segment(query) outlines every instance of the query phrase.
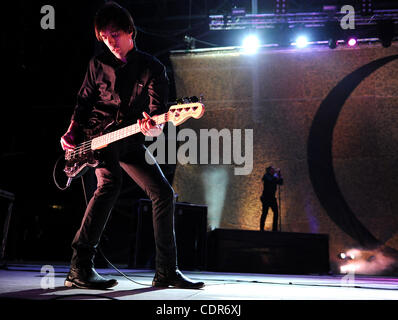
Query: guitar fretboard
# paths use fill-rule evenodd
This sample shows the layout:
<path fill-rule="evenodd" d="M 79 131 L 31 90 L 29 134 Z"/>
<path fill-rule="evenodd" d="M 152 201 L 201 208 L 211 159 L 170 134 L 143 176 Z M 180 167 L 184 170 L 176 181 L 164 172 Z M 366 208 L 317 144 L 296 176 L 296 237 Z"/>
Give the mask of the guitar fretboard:
<path fill-rule="evenodd" d="M 136 123 L 135 124 L 119 129 L 101 136 L 92 139 L 91 146 L 91 150 L 99 149 L 109 144 L 125 138 L 138 133 L 142 131 Z M 162 124 L 168 122 L 169 116 L 169 112 L 162 114 L 153 116 L 151 120 L 154 120 L 157 125 Z"/>

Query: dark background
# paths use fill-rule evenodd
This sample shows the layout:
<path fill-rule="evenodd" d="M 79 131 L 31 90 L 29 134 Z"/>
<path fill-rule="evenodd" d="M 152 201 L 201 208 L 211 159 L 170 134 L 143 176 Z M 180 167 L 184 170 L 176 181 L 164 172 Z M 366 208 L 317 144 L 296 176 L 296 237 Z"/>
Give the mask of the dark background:
<path fill-rule="evenodd" d="M 83 79 L 88 60 L 100 47 L 93 32 L 93 17 L 98 8 L 104 1 L 27 1 L 15 0 L 3 7 L 1 42 L 3 78 L 1 128 L 0 188 L 16 195 L 10 228 L 6 256 L 10 260 L 37 260 L 68 261 L 71 253 L 69 245 L 78 227 L 84 210 L 85 200 L 80 180 L 75 180 L 67 191 L 60 191 L 53 182 L 53 168 L 58 157 L 62 155 L 59 139 L 67 128 L 75 102 L 75 97 Z M 131 12 L 138 29 L 137 47 L 156 56 L 166 65 L 170 80 L 170 101 L 175 100 L 173 73 L 168 57 L 170 50 L 185 49 L 187 45 L 183 38 L 187 35 L 196 38 L 196 48 L 240 45 L 240 31 L 209 31 L 209 14 L 229 14 L 233 7 L 244 7 L 250 12 L 251 1 L 197 0 L 192 1 L 184 0 L 126 0 L 117 2 Z M 105 234 L 103 246 L 113 260 L 124 264 L 131 253 L 134 236 L 137 200 L 146 197 L 134 183 L 125 178 L 126 186 L 115 208 Z M 324 4 L 354 4 L 358 6 L 360 1 L 307 1 L 289 1 L 289 12 L 321 11 Z M 39 26 L 42 15 L 39 11 L 43 5 L 52 5 L 55 10 L 55 30 L 44 30 Z M 275 8 L 275 1 L 258 1 L 258 13 L 272 13 Z M 376 1 L 378 8 L 394 8 L 398 6 L 395 1 Z M 173 166 L 163 168 L 168 179 L 172 182 Z M 7 206 L 7 200 L 1 199 L 2 220 Z"/>

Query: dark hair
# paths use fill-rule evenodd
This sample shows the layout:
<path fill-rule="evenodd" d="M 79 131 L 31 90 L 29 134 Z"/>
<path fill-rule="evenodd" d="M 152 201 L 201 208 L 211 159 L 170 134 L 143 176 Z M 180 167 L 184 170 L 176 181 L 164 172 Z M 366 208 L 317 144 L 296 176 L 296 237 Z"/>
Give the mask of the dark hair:
<path fill-rule="evenodd" d="M 96 37 L 99 41 L 103 41 L 99 33 L 109 26 L 114 26 L 114 27 L 127 33 L 133 33 L 132 39 L 134 40 L 136 36 L 136 30 L 133 19 L 129 12 L 118 4 L 112 1 L 111 1 L 104 4 L 98 11 L 95 16 L 94 21 L 94 25 Z"/>

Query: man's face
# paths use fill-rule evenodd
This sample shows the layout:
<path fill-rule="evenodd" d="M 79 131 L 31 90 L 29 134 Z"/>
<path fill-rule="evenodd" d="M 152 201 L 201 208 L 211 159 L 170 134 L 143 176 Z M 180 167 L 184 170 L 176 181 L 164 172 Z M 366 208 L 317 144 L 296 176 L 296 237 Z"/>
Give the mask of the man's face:
<path fill-rule="evenodd" d="M 132 33 L 127 33 L 112 26 L 108 26 L 103 30 L 100 31 L 100 36 L 105 44 L 114 55 L 119 59 L 123 60 L 129 50 L 133 47 L 134 43 L 132 39 Z"/>

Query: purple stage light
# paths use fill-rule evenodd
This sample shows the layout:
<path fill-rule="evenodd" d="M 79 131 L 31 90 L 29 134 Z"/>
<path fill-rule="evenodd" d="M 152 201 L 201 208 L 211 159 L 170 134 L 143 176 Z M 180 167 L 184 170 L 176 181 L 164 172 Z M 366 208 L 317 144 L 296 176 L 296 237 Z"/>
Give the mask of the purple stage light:
<path fill-rule="evenodd" d="M 350 38 L 348 41 L 348 45 L 351 46 L 351 47 L 356 45 L 357 44 L 357 40 L 354 38 Z"/>

